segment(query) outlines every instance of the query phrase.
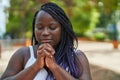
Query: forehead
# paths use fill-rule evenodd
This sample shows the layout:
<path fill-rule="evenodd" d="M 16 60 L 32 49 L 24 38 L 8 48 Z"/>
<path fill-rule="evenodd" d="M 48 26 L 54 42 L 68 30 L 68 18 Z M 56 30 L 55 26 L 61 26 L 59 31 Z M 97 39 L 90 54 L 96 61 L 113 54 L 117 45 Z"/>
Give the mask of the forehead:
<path fill-rule="evenodd" d="M 59 21 L 54 18 L 48 13 L 42 10 L 40 10 L 36 16 L 35 24 L 43 24 L 47 25 L 48 24 L 54 24 L 52 23 L 56 24 L 61 25 Z"/>
<path fill-rule="evenodd" d="M 45 15 L 48 15 L 48 13 L 42 10 L 40 10 L 37 15 L 37 17 Z"/>
<path fill-rule="evenodd" d="M 36 21 L 37 20 L 41 18 L 48 18 L 49 20 L 49 18 L 53 19 L 53 17 L 49 14 L 46 12 L 42 10 L 40 10 L 37 15 L 36 17 Z"/>

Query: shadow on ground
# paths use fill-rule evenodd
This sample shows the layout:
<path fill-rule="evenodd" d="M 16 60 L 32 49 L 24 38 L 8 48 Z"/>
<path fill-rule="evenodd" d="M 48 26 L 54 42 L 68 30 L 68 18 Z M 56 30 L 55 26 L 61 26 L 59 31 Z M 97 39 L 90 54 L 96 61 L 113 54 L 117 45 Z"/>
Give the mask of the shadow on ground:
<path fill-rule="evenodd" d="M 93 80 L 120 80 L 120 74 L 117 73 L 108 69 L 101 67 L 91 64 L 90 65 L 92 77 Z"/>

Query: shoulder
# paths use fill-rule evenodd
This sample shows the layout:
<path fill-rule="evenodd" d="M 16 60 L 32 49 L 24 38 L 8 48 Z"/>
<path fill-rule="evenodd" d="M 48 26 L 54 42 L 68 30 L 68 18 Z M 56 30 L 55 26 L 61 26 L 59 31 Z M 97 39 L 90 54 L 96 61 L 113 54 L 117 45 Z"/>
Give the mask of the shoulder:
<path fill-rule="evenodd" d="M 17 61 L 18 60 L 23 62 L 27 56 L 29 56 L 28 52 L 29 54 L 29 47 L 24 47 L 20 48 L 17 50 L 15 52 L 12 56 L 11 58 L 13 62 L 14 60 Z"/>
<path fill-rule="evenodd" d="M 6 69 L 2 77 L 5 77 L 17 74 L 19 72 L 24 69 L 24 61 L 25 57 L 29 50 L 29 48 L 27 47 L 21 47 L 23 48 L 19 48 L 19 49 L 14 52 L 16 53 L 13 53 L 12 57 L 10 59 Z"/>
<path fill-rule="evenodd" d="M 80 50 L 77 50 L 76 53 L 77 60 L 77 64 L 79 68 L 82 67 L 83 72 L 79 79 L 82 80 L 92 80 L 91 77 L 90 69 L 89 64 L 89 62 L 85 54 L 85 53 Z"/>
<path fill-rule="evenodd" d="M 83 51 L 79 50 L 77 50 L 76 53 L 76 58 L 77 64 L 79 64 L 83 66 L 84 67 L 85 66 L 89 66 L 89 62 L 87 57 Z"/>
<path fill-rule="evenodd" d="M 79 59 L 84 58 L 86 58 L 87 60 L 87 58 L 84 52 L 78 49 L 77 51 L 76 49 L 76 55 Z"/>
<path fill-rule="evenodd" d="M 11 66 L 15 68 L 16 66 L 19 67 L 21 68 L 19 69 L 23 68 L 24 65 L 26 61 L 27 57 L 29 57 L 29 53 L 28 55 L 29 51 L 29 48 L 27 47 L 21 47 L 23 48 L 19 48 L 19 49 L 14 52 L 16 53 L 13 53 L 13 54 L 9 61 L 8 67 L 12 67 Z"/>
<path fill-rule="evenodd" d="M 19 48 L 16 52 L 21 52 L 19 53 L 29 51 L 29 47 L 23 47 Z"/>
<path fill-rule="evenodd" d="M 13 55 L 14 56 L 22 56 L 27 55 L 25 54 L 29 52 L 29 47 L 21 47 L 23 48 L 19 48 L 18 51 L 17 49 Z"/>

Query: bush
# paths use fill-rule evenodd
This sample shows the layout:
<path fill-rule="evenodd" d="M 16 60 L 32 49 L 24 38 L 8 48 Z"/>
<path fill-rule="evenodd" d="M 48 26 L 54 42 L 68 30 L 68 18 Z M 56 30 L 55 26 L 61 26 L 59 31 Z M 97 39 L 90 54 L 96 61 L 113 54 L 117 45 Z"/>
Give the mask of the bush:
<path fill-rule="evenodd" d="M 94 34 L 95 39 L 98 40 L 102 41 L 105 40 L 106 36 L 106 34 L 101 32 L 98 32 Z"/>

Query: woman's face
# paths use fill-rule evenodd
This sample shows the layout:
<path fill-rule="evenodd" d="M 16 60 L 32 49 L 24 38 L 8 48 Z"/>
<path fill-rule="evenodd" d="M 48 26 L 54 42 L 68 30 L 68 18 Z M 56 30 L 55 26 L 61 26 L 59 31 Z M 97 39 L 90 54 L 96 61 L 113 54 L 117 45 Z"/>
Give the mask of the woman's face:
<path fill-rule="evenodd" d="M 41 10 L 37 15 L 35 23 L 35 36 L 38 42 L 42 44 L 43 43 L 48 43 L 54 47 L 56 47 L 56 45 L 60 42 L 61 34 L 61 27 L 60 23 L 56 21 L 53 17 L 44 11 Z"/>

